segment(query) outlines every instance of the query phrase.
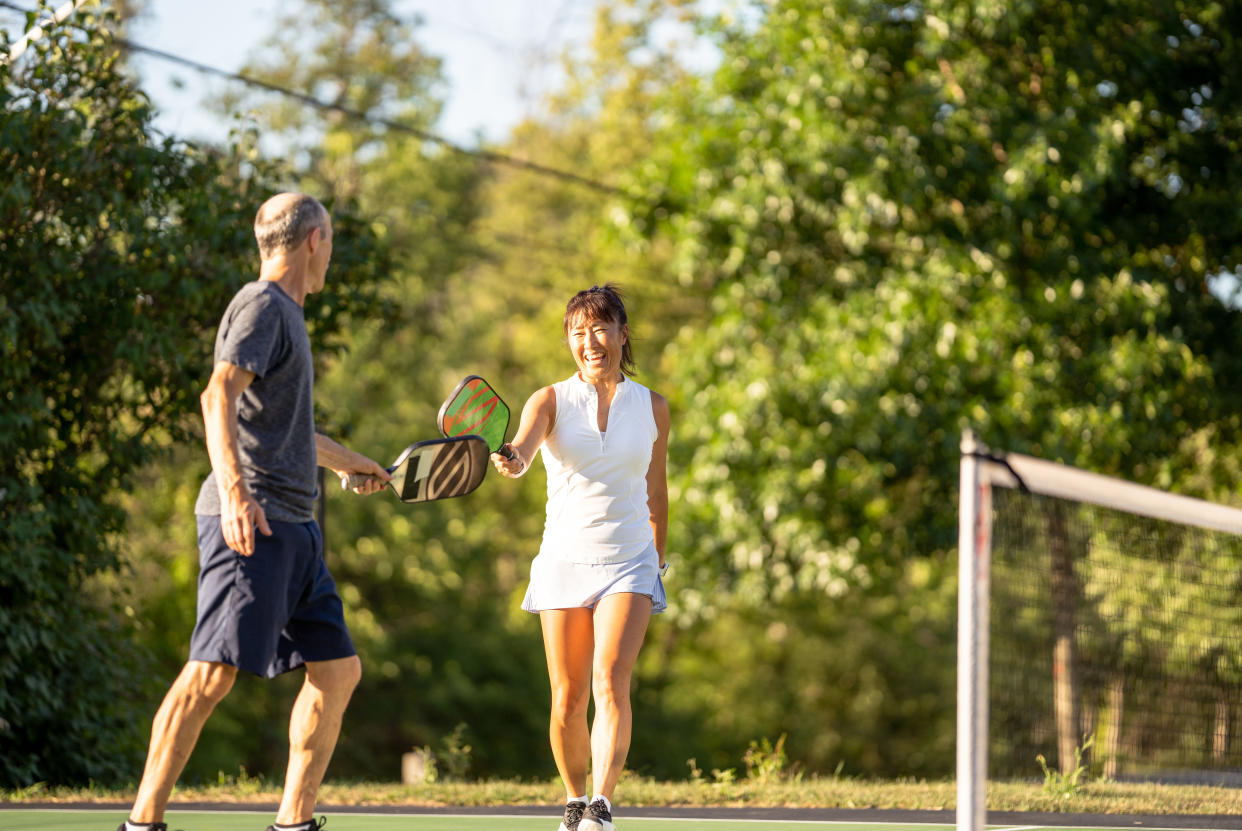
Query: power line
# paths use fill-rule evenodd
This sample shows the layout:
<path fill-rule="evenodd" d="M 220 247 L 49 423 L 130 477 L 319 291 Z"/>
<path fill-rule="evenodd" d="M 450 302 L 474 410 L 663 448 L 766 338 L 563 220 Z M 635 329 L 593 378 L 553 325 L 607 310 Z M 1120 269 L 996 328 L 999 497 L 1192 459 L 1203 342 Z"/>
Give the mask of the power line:
<path fill-rule="evenodd" d="M 113 37 L 114 43 L 126 50 L 147 55 L 193 69 L 202 73 L 216 76 L 291 98 L 319 110 L 339 113 L 350 118 L 411 135 L 440 146 L 454 153 L 496 164 L 500 164 L 579 185 L 603 193 L 620 196 L 627 195 L 622 189 L 573 172 L 547 166 L 494 151 L 464 148 L 441 136 L 395 121 L 338 104 L 323 101 L 311 95 L 299 92 L 255 78 L 221 69 L 187 58 L 143 45 L 122 37 Z M 7 1 L 0 0 L 0 6 L 23 12 L 28 11 Z M 64 7 L 72 7 L 65 17 L 86 0 L 70 0 Z"/>
<path fill-rule="evenodd" d="M 570 182 L 613 195 L 625 195 L 621 189 L 581 175 L 493 151 L 464 148 L 443 137 L 390 119 L 371 115 L 359 110 L 329 102 L 255 78 L 223 70 L 189 59 L 139 44 L 118 36 L 114 41 L 123 48 L 189 67 L 201 72 L 214 75 L 288 97 L 323 111 L 337 112 L 353 119 L 405 133 L 436 144 L 452 152 L 492 163 L 501 164 Z"/>

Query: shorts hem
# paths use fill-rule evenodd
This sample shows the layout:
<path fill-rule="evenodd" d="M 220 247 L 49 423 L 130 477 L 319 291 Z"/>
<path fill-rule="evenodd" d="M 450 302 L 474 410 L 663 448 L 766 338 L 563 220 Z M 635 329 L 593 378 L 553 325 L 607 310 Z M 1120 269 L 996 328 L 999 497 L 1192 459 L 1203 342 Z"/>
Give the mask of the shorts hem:
<path fill-rule="evenodd" d="M 629 593 L 648 597 L 652 603 L 652 614 L 659 614 L 667 610 L 667 598 L 658 564 L 658 554 L 652 544 L 644 553 L 625 562 L 613 564 L 578 564 L 539 555 L 532 561 L 530 581 L 521 605 L 522 610 L 535 614 L 548 610 L 580 608 L 594 609 L 603 598 L 613 594 Z"/>

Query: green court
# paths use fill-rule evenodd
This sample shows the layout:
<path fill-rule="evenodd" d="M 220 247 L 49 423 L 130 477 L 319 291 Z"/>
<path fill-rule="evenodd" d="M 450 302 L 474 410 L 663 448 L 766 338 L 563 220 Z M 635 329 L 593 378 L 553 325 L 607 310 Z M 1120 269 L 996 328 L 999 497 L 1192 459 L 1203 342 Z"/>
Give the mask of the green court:
<path fill-rule="evenodd" d="M 354 814 L 330 813 L 324 831 L 499 831 L 552 831 L 560 818 L 504 815 L 436 815 Z M 0 810 L 0 829 L 11 831 L 112 831 L 125 819 L 125 811 L 40 810 Z M 818 828 L 851 831 L 856 826 L 826 822 L 785 822 L 766 820 L 708 820 L 641 818 L 617 819 L 619 827 L 641 831 L 737 831 L 760 828 L 776 831 L 805 831 Z M 170 831 L 263 831 L 273 820 L 271 812 L 170 812 L 166 818 Z M 926 831 L 952 828 L 946 825 L 856 825 L 858 831 Z"/>
<path fill-rule="evenodd" d="M 328 821 L 325 831 L 502 831 L 550 831 L 558 820 L 554 817 L 517 816 L 500 813 L 484 815 L 347 813 L 334 811 L 326 814 Z M 952 831 L 953 825 L 864 822 L 776 820 L 770 819 L 712 819 L 636 817 L 618 819 L 619 826 L 636 831 L 748 831 L 760 828 L 775 831 L 806 831 L 831 828 L 835 831 Z M 69 810 L 41 809 L 0 809 L 0 828 L 4 831 L 113 831 L 125 818 L 125 810 Z M 269 811 L 188 811 L 168 813 L 169 831 L 263 831 L 274 819 Z M 1003 831 L 1103 831 L 1102 826 L 1081 829 L 1057 826 L 1006 825 L 990 827 Z"/>
<path fill-rule="evenodd" d="M 560 818 L 505 815 L 431 815 L 344 813 L 327 813 L 328 821 L 324 831 L 499 831 L 552 831 Z M 741 831 L 760 828 L 776 831 L 803 831 L 832 828 L 836 831 L 915 831 L 949 830 L 952 826 L 876 824 L 859 825 L 828 822 L 787 822 L 767 820 L 709 820 L 642 818 L 617 818 L 619 827 L 641 831 Z M 0 810 L 0 829 L 11 831 L 112 831 L 125 819 L 125 811 L 81 811 L 48 809 L 28 810 Z M 170 831 L 262 831 L 274 820 L 270 812 L 170 812 L 166 818 Z"/>

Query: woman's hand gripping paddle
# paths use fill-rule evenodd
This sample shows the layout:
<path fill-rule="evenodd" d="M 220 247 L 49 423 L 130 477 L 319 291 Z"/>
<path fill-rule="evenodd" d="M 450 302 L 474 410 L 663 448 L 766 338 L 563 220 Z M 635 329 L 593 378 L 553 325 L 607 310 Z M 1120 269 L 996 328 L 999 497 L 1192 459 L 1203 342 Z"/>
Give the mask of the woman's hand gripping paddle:
<path fill-rule="evenodd" d="M 511 450 L 503 445 L 511 413 L 508 406 L 485 380 L 476 375 L 470 375 L 459 383 L 440 408 L 438 419 L 439 430 L 446 438 L 472 434 L 482 437 L 490 452 L 497 452 L 509 459 L 514 458 Z"/>
<path fill-rule="evenodd" d="M 417 442 L 408 446 L 387 470 L 393 476 L 389 484 L 402 502 L 419 503 L 465 495 L 476 489 L 483 480 L 488 464 L 489 449 L 487 443 L 477 435 L 461 435 Z M 342 487 L 347 490 L 359 486 L 370 478 L 362 474 L 353 474 L 342 479 Z"/>

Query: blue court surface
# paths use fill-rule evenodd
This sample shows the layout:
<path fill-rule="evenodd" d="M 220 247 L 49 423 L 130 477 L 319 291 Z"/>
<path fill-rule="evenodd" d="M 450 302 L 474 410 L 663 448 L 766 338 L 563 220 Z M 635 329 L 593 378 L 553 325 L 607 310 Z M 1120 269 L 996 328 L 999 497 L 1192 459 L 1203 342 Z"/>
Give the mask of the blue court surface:
<path fill-rule="evenodd" d="M 749 831 L 761 829 L 773 831 L 811 831 L 815 829 L 838 831 L 954 831 L 952 812 L 836 811 L 809 809 L 635 808 L 614 818 L 620 831 Z M 320 813 L 329 819 L 324 831 L 554 831 L 559 821 L 558 809 L 526 806 L 511 809 L 325 808 Z M 1104 829 L 1242 829 L 1242 816 L 1135 816 L 1003 814 L 990 818 L 990 828 L 1005 831 L 1100 831 Z M 0 831 L 113 831 L 126 817 L 125 807 L 44 806 L 36 807 L 0 805 Z M 173 806 L 165 817 L 170 831 L 263 831 L 274 819 L 272 808 Z"/>

